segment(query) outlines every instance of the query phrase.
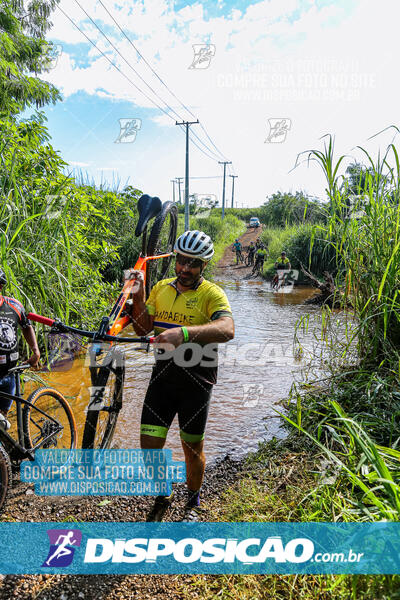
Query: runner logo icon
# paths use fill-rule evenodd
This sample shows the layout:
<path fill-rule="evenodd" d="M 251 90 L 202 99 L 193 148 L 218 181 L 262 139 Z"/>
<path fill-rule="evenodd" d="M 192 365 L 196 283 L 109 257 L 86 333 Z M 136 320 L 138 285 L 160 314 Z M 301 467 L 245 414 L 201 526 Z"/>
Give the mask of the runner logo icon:
<path fill-rule="evenodd" d="M 47 531 L 50 544 L 48 555 L 41 567 L 64 567 L 69 566 L 72 562 L 76 548 L 81 545 L 82 533 L 79 529 L 52 529 Z"/>

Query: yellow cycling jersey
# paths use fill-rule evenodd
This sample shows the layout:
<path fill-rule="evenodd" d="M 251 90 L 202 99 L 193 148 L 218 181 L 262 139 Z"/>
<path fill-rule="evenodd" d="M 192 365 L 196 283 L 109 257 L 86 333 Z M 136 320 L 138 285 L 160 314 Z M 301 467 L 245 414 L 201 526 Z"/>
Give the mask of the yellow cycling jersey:
<path fill-rule="evenodd" d="M 284 266 L 288 264 L 290 262 L 288 258 L 286 256 L 283 260 L 281 257 L 277 257 L 279 258 L 275 261 L 280 265 L 282 265 Z"/>
<path fill-rule="evenodd" d="M 179 292 L 176 286 L 176 277 L 159 281 L 152 289 L 146 304 L 148 313 L 154 316 L 154 331 L 156 335 L 169 328 L 204 324 L 226 315 L 231 316 L 231 307 L 224 291 L 217 285 L 204 279 L 199 282 L 195 288 L 184 292 Z"/>

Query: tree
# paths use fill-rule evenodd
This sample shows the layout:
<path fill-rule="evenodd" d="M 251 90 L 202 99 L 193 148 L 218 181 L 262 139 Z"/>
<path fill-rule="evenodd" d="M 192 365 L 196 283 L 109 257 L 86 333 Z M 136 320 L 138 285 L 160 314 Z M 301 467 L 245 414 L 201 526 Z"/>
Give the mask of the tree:
<path fill-rule="evenodd" d="M 5 115 L 14 115 L 32 105 L 39 108 L 60 98 L 59 91 L 51 84 L 38 78 L 37 75 L 49 70 L 54 46 L 44 39 L 45 33 L 52 25 L 49 19 L 50 13 L 55 7 L 59 0 L 32 0 L 28 3 L 18 0 L 0 0 L 0 114 Z"/>
<path fill-rule="evenodd" d="M 367 167 L 364 165 L 355 161 L 347 167 L 346 172 L 347 177 L 345 179 L 347 186 L 348 192 L 355 195 L 361 195 L 367 190 L 368 186 L 369 171 Z"/>
<path fill-rule="evenodd" d="M 310 198 L 302 192 L 288 193 L 277 192 L 271 196 L 263 206 L 263 222 L 272 226 L 283 227 L 286 225 L 298 224 L 307 222 L 314 223 L 323 220 L 323 210 L 321 204 L 316 200 Z"/>

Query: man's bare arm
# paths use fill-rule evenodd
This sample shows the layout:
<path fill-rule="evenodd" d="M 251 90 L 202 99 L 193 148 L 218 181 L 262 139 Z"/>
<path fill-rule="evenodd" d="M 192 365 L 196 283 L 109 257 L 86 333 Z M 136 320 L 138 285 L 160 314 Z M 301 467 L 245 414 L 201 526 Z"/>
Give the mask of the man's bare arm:
<path fill-rule="evenodd" d="M 207 344 L 208 343 L 224 343 L 230 341 L 234 336 L 234 323 L 233 318 L 227 316 L 223 316 L 206 324 L 186 327 L 189 335 L 189 341 L 195 343 Z M 180 327 L 174 327 L 163 332 L 155 338 L 155 342 L 171 344 L 176 347 L 183 343 L 183 334 Z"/>
<path fill-rule="evenodd" d="M 32 356 L 28 360 L 29 364 L 34 367 L 38 365 L 40 357 L 40 353 L 37 342 L 34 330 L 32 326 L 29 326 L 23 329 L 22 328 L 22 333 L 32 352 Z"/>
<path fill-rule="evenodd" d="M 143 272 L 136 270 L 130 269 L 125 272 L 125 281 L 129 279 L 135 280 L 139 282 L 139 286 L 136 292 L 132 296 L 132 304 L 130 301 L 130 310 L 126 310 L 129 312 L 132 322 L 133 327 L 138 335 L 145 335 L 153 330 L 153 323 L 154 317 L 147 312 L 145 301 L 145 294 Z"/>
<path fill-rule="evenodd" d="M 138 335 L 145 335 L 153 330 L 153 325 L 154 317 L 148 313 L 144 299 L 144 295 L 142 298 L 137 293 L 133 298 L 133 302 L 130 317 L 131 315 L 132 324 L 135 330 Z"/>

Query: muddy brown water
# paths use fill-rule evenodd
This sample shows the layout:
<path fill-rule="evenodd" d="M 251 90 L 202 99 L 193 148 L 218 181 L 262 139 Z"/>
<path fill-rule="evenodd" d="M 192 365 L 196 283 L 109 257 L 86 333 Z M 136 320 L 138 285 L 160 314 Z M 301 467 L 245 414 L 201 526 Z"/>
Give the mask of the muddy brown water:
<path fill-rule="evenodd" d="M 210 409 L 206 434 L 205 451 L 209 459 L 221 458 L 227 454 L 238 456 L 257 448 L 259 441 L 283 436 L 282 422 L 275 410 L 284 411 L 280 402 L 287 396 L 294 379 L 304 363 L 293 356 L 293 338 L 296 322 L 302 315 L 317 310 L 302 304 L 314 291 L 307 287 L 297 287 L 290 293 L 273 293 L 268 282 L 246 280 L 236 281 L 216 281 L 225 291 L 230 301 L 235 321 L 235 340 L 220 346 L 218 383 L 214 388 Z M 141 410 L 154 359 L 153 355 L 124 344 L 127 362 L 123 409 L 119 418 L 113 442 L 114 447 L 125 448 L 139 447 L 139 430 Z M 85 409 L 88 403 L 90 380 L 84 356 L 75 360 L 68 371 L 54 372 L 47 376 L 49 383 L 61 391 L 69 400 L 73 408 L 81 440 Z M 176 459 L 183 459 L 177 420 L 175 418 L 168 436 L 167 447 L 172 448 Z"/>

